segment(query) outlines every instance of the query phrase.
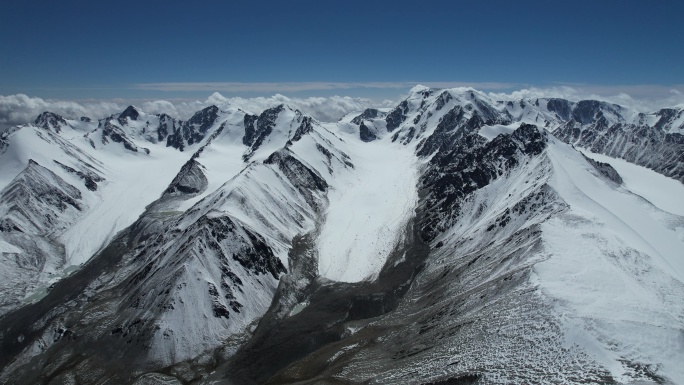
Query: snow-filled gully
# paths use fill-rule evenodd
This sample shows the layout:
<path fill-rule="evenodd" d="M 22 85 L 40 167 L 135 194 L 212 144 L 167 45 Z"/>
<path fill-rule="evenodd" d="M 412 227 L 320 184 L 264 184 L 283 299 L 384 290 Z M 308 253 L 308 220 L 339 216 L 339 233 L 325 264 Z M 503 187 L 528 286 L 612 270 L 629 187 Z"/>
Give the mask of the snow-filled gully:
<path fill-rule="evenodd" d="M 400 145 L 395 145 L 384 140 L 367 143 L 360 143 L 349 140 L 349 149 L 357 167 L 348 177 L 335 180 L 328 194 L 329 206 L 318 238 L 319 274 L 328 279 L 345 282 L 355 282 L 375 278 L 396 244 L 402 231 L 411 217 L 418 200 L 417 186 L 417 159 L 413 153 Z"/>

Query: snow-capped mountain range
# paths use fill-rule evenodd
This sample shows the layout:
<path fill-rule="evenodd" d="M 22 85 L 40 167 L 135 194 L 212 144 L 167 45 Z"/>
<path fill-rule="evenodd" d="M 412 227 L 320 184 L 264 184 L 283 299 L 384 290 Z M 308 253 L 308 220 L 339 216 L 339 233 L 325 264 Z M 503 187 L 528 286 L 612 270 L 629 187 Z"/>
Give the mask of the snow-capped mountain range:
<path fill-rule="evenodd" d="M 501 102 L 473 89 L 432 89 L 417 85 L 397 107 L 360 111 L 335 122 L 321 122 L 285 104 L 261 111 L 247 111 L 231 105 L 209 106 L 184 121 L 130 107 L 108 118 L 71 120 L 49 112 L 0 134 L 0 382 L 9 384 L 202 383 L 213 384 L 312 383 L 445 384 L 573 383 L 684 383 L 684 121 L 684 110 L 676 107 L 645 114 L 606 102 L 533 99 Z"/>

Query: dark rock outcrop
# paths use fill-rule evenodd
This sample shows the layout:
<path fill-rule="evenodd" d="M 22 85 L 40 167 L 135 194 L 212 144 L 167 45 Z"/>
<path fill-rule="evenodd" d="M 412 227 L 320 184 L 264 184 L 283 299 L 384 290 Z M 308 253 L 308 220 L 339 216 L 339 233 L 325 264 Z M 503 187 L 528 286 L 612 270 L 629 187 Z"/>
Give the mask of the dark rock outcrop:
<path fill-rule="evenodd" d="M 208 185 L 208 181 L 202 170 L 202 166 L 194 159 L 191 159 L 184 164 L 179 172 L 165 191 L 163 195 L 186 194 L 196 194 L 205 190 Z"/>
<path fill-rule="evenodd" d="M 618 184 L 622 184 L 623 180 L 619 174 L 610 164 L 597 161 L 585 156 L 584 157 L 592 166 L 604 176 L 610 180 Z"/>
<path fill-rule="evenodd" d="M 362 122 L 360 125 L 359 130 L 360 139 L 365 142 L 370 142 L 377 139 L 377 137 L 374 132 L 370 129 Z"/>
<path fill-rule="evenodd" d="M 371 120 L 383 117 L 384 115 L 385 114 L 376 109 L 372 108 L 369 108 L 365 110 L 364 109 L 363 113 L 357 116 L 351 120 L 351 123 L 358 125 L 362 123 L 365 120 Z"/>
<path fill-rule="evenodd" d="M 61 132 L 62 128 L 63 127 L 68 125 L 65 119 L 61 116 L 57 114 L 50 112 L 45 111 L 41 114 L 34 120 L 33 125 L 40 128 L 53 132 L 57 133 Z"/>
<path fill-rule="evenodd" d="M 204 139 L 208 130 L 213 126 L 217 119 L 219 110 L 218 107 L 212 105 L 194 114 L 189 120 L 182 123 L 182 125 L 173 127 L 173 133 L 168 135 L 167 140 L 167 145 L 182 151 L 188 146 L 198 143 Z"/>

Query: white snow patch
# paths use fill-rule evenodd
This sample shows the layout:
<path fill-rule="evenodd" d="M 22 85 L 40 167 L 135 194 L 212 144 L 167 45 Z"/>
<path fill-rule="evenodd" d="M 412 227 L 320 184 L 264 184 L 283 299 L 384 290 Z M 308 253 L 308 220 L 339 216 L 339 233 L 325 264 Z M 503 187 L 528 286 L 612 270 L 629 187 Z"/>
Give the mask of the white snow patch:
<path fill-rule="evenodd" d="M 22 251 L 14 246 L 0 239 L 0 253 L 21 253 Z"/>
<path fill-rule="evenodd" d="M 478 134 L 486 139 L 490 141 L 500 134 L 512 134 L 520 125 L 519 121 L 518 123 L 514 123 L 507 125 L 492 125 L 484 126 L 479 130 Z"/>
<path fill-rule="evenodd" d="M 621 176 L 625 187 L 632 192 L 643 197 L 662 210 L 678 215 L 684 216 L 684 185 L 678 181 L 665 176 L 647 168 L 628 162 L 622 159 L 613 158 L 602 154 L 597 154 L 585 149 L 580 149 L 586 156 L 597 161 L 610 164 Z"/>
<path fill-rule="evenodd" d="M 196 196 L 183 201 L 176 210 L 183 211 L 187 210 L 206 196 L 215 191 L 245 168 L 246 164 L 243 162 L 242 155 L 244 153 L 245 147 L 241 142 L 244 130 L 232 124 L 227 124 L 222 134 L 212 141 L 211 145 L 207 146 L 196 160 L 204 167 L 203 171 L 208 183 L 206 190 Z"/>
<path fill-rule="evenodd" d="M 97 192 L 101 200 L 92 204 L 92 208 L 60 237 L 66 246 L 67 264 L 81 264 L 86 261 L 104 245 L 108 244 L 118 232 L 132 224 L 144 211 L 145 207 L 161 195 L 186 160 L 186 156 L 171 147 L 156 146 L 149 156 L 139 154 L 113 153 L 101 151 L 97 154 L 109 170 L 107 181 L 101 184 Z M 139 158 L 146 157 L 143 168 Z"/>

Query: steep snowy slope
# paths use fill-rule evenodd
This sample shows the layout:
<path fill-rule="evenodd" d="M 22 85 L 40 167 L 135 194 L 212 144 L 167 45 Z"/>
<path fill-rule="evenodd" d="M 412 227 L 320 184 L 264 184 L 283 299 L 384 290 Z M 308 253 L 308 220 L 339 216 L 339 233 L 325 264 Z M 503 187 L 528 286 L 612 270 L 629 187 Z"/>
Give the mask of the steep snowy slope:
<path fill-rule="evenodd" d="M 684 184 L 670 178 L 664 176 L 652 170 L 628 162 L 622 159 L 612 158 L 608 156 L 594 153 L 584 150 L 580 150 L 587 156 L 597 161 L 609 164 L 618 172 L 623 182 L 623 186 L 635 194 L 639 195 L 656 206 L 660 209 L 680 216 L 684 216 L 684 204 L 679 197 L 684 196 Z"/>
<path fill-rule="evenodd" d="M 0 199 L 0 240 L 6 246 L 2 253 L 2 279 L 0 283 L 0 311 L 5 311 L 17 305 L 20 299 L 56 274 L 65 263 L 63 246 L 53 240 L 66 230 L 87 207 L 79 190 L 51 171 L 30 159 L 29 164 L 2 192 Z"/>
<path fill-rule="evenodd" d="M 563 144 L 555 143 L 549 147 L 548 154 L 554 168 L 554 175 L 550 184 L 570 207 L 569 211 L 541 226 L 549 259 L 535 266 L 535 279 L 543 295 L 556 300 L 558 314 L 564 314 L 567 344 L 577 344 L 593 354 L 596 360 L 611 371 L 611 375 L 619 382 L 630 382 L 630 365 L 638 363 L 677 383 L 684 381 L 684 371 L 681 366 L 681 346 L 673 342 L 680 338 L 684 324 L 684 275 L 683 240 L 676 235 L 684 227 L 684 217 L 672 215 L 658 209 L 650 203 L 604 180 L 592 169 L 578 152 Z"/>
<path fill-rule="evenodd" d="M 7 146 L 0 156 L 3 167 L 0 179 L 0 188 L 8 189 L 9 181 L 32 160 L 74 187 L 65 197 L 82 200 L 78 210 L 69 214 L 68 225 L 59 227 L 49 222 L 22 234 L 49 237 L 41 245 L 14 256 L 10 256 L 4 272 L 9 286 L 15 286 L 11 296 L 7 294 L 5 298 L 13 306 L 3 307 L 2 312 L 16 305 L 39 286 L 50 284 L 60 277 L 62 271 L 70 266 L 84 263 L 98 250 L 108 244 L 119 231 L 132 224 L 150 203 L 159 197 L 188 156 L 158 141 L 157 132 L 163 128 L 169 117 L 148 115 L 131 106 L 121 114 L 109 117 L 99 122 L 73 121 L 48 112 L 40 115 L 33 124 L 18 128 L 4 138 Z M 29 269 L 17 259 L 21 254 L 26 258 L 37 258 L 44 261 Z M 31 208 L 38 215 L 45 215 L 42 206 L 33 204 Z M 1 237 L 13 237 L 12 231 L 5 231 Z M 22 282 L 32 282 L 29 286 Z"/>
<path fill-rule="evenodd" d="M 589 149 L 593 152 L 608 155 L 615 158 L 621 158 L 633 163 L 644 166 L 684 183 L 684 122 L 682 118 L 684 111 L 680 109 L 664 109 L 652 114 L 619 114 L 626 112 L 618 106 L 611 108 L 604 103 L 587 101 L 577 103 L 574 112 L 579 110 L 582 114 L 562 123 L 553 133 L 565 142 Z"/>

